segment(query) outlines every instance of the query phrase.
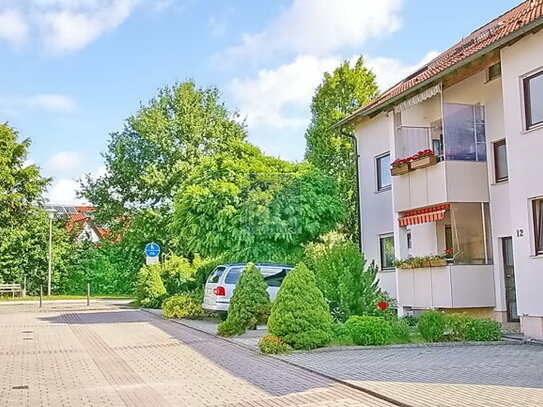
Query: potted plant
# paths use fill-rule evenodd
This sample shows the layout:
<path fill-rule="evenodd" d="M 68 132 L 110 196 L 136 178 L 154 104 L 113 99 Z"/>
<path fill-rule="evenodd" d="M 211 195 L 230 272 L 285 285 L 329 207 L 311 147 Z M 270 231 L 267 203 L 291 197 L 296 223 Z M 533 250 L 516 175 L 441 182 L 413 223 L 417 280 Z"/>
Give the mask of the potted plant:
<path fill-rule="evenodd" d="M 454 263 L 454 259 L 456 255 L 453 250 L 454 249 L 446 249 L 443 254 L 443 258 L 446 262 L 448 264 L 452 264 Z"/>
<path fill-rule="evenodd" d="M 412 157 L 410 164 L 410 168 L 414 170 L 415 169 L 419 169 L 427 167 L 433 165 L 437 164 L 437 158 L 434 153 L 431 149 L 425 149 L 427 150 L 422 150 Z"/>
<path fill-rule="evenodd" d="M 397 159 L 393 162 L 391 164 L 391 175 L 394 176 L 406 174 L 406 173 L 410 172 L 410 158 L 405 158 L 407 159 Z"/>
<path fill-rule="evenodd" d="M 442 267 L 446 266 L 447 262 L 445 258 L 438 256 L 432 256 L 430 259 L 430 266 L 433 267 Z"/>

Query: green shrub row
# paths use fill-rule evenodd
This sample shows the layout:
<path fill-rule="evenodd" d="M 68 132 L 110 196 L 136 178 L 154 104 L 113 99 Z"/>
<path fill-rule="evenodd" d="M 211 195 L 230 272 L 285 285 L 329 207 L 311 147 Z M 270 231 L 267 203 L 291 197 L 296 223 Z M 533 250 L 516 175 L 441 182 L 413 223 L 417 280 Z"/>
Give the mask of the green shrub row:
<path fill-rule="evenodd" d="M 435 342 L 447 340 L 454 341 L 497 341 L 501 339 L 501 326 L 499 322 L 485 318 L 477 318 L 471 317 L 465 314 L 446 314 L 436 311 L 429 311 L 424 313 L 419 317 L 418 324 L 418 329 L 422 337 L 429 342 Z"/>

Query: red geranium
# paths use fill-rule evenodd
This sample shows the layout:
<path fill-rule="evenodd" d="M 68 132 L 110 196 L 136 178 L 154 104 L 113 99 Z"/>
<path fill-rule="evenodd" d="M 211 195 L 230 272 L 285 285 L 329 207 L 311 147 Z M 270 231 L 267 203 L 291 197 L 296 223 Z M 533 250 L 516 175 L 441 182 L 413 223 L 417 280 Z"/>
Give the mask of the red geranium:
<path fill-rule="evenodd" d="M 377 303 L 378 308 L 379 308 L 383 311 L 387 309 L 389 304 L 386 302 L 382 301 Z"/>

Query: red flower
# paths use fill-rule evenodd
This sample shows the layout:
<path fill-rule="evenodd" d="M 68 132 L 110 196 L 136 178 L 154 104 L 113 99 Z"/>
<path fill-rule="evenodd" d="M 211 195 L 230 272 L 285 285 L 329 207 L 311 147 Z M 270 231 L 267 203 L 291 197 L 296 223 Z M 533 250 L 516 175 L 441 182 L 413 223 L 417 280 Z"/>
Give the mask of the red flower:
<path fill-rule="evenodd" d="M 386 302 L 382 301 L 377 303 L 378 308 L 379 308 L 383 311 L 387 309 L 389 304 Z"/>

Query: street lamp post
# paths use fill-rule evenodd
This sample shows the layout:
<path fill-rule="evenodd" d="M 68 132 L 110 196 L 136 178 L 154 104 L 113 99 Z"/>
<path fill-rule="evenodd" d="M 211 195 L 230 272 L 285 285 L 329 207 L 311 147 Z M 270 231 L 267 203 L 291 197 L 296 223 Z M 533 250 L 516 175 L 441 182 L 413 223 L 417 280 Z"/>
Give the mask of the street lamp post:
<path fill-rule="evenodd" d="M 54 216 L 56 212 L 54 209 L 47 209 L 46 212 L 48 213 L 49 221 L 49 244 L 48 267 L 48 286 L 47 295 L 50 296 L 51 294 L 51 287 L 52 265 L 52 224 Z"/>

